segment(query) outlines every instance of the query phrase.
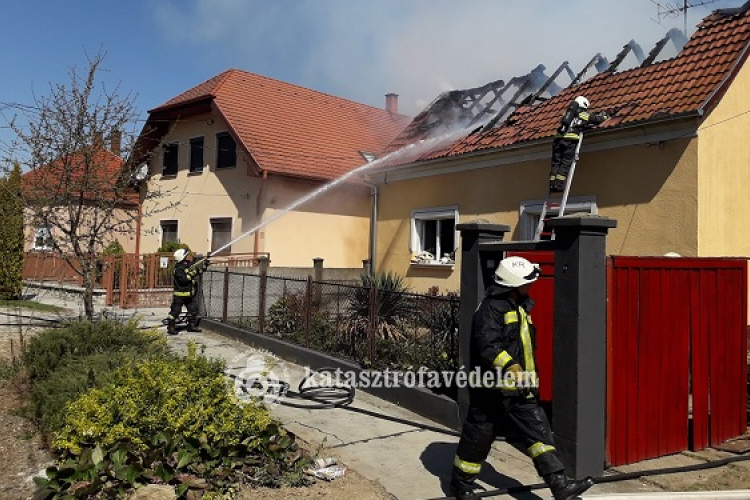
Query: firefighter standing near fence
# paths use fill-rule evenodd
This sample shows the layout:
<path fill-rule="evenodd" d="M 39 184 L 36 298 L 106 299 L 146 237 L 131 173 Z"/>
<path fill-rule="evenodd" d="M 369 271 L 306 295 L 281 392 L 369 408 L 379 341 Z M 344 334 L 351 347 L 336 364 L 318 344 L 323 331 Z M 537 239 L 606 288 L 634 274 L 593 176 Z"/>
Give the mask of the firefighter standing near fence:
<path fill-rule="evenodd" d="M 605 112 L 588 112 L 589 102 L 586 97 L 578 96 L 571 102 L 562 118 L 556 135 L 553 142 L 552 159 L 549 186 L 549 192 L 563 192 L 571 166 L 575 158 L 576 149 L 582 132 L 587 129 L 599 125 L 611 117 Z"/>
<path fill-rule="evenodd" d="M 556 500 L 571 500 L 594 485 L 590 478 L 579 481 L 569 480 L 564 473 L 564 467 L 556 451 L 550 426 L 546 416 L 538 404 L 534 353 L 535 331 L 530 314 L 533 302 L 528 295 L 532 283 L 536 281 L 540 272 L 539 266 L 521 257 L 508 257 L 501 261 L 494 275 L 494 284 L 487 288 L 486 295 L 472 317 L 470 365 L 472 372 L 477 366 L 482 373 L 489 371 L 495 374 L 491 387 L 476 385 L 469 388 L 470 403 L 453 465 L 451 489 L 458 500 L 474 500 L 479 498 L 474 491 L 476 480 L 506 414 L 524 439 L 527 453 L 532 459 L 537 471 L 551 490 Z"/>
<path fill-rule="evenodd" d="M 188 332 L 199 332 L 202 330 L 198 327 L 200 320 L 198 302 L 195 298 L 197 293 L 198 278 L 207 268 L 210 263 L 208 257 L 199 259 L 196 263 L 191 263 L 191 256 L 188 250 L 181 248 L 174 252 L 175 264 L 173 279 L 173 298 L 167 320 L 167 333 L 171 335 L 177 335 L 176 322 L 184 305 L 187 310 Z"/>

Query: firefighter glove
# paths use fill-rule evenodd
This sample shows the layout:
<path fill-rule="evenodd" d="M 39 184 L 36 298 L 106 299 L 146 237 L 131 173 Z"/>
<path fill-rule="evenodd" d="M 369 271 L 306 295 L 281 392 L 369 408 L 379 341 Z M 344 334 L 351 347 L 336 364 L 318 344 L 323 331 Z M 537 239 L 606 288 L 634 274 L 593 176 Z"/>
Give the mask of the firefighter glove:
<path fill-rule="evenodd" d="M 528 381 L 524 375 L 524 369 L 517 363 L 513 363 L 505 368 L 505 372 L 503 382 L 504 389 L 510 393 L 514 393 L 527 398 L 532 392 L 532 387 L 528 387 Z"/>

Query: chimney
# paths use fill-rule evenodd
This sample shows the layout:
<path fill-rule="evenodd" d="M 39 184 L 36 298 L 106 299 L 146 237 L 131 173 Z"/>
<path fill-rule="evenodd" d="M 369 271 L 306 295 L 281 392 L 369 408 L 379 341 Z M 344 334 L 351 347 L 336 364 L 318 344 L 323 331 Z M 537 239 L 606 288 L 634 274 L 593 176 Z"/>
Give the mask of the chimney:
<path fill-rule="evenodd" d="M 398 114 L 398 94 L 393 93 L 389 93 L 385 95 L 386 100 L 385 104 L 385 108 L 389 113 L 394 114 Z"/>
<path fill-rule="evenodd" d="M 113 129 L 110 134 L 110 151 L 119 157 L 121 153 L 121 145 L 122 135 L 121 131 L 117 130 L 118 129 Z"/>

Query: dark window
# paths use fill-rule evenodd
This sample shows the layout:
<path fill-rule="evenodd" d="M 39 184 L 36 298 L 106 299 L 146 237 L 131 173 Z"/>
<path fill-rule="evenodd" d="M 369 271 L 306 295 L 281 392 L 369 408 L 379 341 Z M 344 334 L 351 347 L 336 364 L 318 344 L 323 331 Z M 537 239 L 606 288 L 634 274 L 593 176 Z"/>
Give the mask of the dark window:
<path fill-rule="evenodd" d="M 212 253 L 216 251 L 216 249 L 222 248 L 221 252 L 218 254 L 227 254 L 231 253 L 231 246 L 224 248 L 223 247 L 231 241 L 232 225 L 232 220 L 228 218 L 222 218 L 220 219 L 211 219 L 212 238 L 211 249 Z"/>
<path fill-rule="evenodd" d="M 233 138 L 227 133 L 219 133 L 217 136 L 217 168 L 224 168 L 236 166 L 236 144 Z"/>
<path fill-rule="evenodd" d="M 169 175 L 176 175 L 178 170 L 178 161 L 179 143 L 171 143 L 163 145 L 163 170 L 162 175 L 168 176 Z"/>
<path fill-rule="evenodd" d="M 205 138 L 201 137 L 190 139 L 190 172 L 202 172 L 204 167 L 204 139 Z"/>
<path fill-rule="evenodd" d="M 160 221 L 162 233 L 162 246 L 170 242 L 178 242 L 178 237 L 177 233 L 178 229 L 178 222 L 173 220 Z"/>

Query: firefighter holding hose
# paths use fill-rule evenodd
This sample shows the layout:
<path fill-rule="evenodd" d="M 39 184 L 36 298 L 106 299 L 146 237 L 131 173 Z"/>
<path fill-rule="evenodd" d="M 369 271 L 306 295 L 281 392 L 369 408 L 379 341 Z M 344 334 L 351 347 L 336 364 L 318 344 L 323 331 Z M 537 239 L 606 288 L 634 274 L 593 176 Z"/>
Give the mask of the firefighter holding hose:
<path fill-rule="evenodd" d="M 187 310 L 188 332 L 202 332 L 198 326 L 200 322 L 198 303 L 195 299 L 198 286 L 198 277 L 208 268 L 210 253 L 204 258 L 199 259 L 192 264 L 191 254 L 187 249 L 181 248 L 174 252 L 175 264 L 173 279 L 173 298 L 167 320 L 167 334 L 172 335 L 177 335 L 176 324 L 177 318 L 180 314 L 184 305 Z"/>
<path fill-rule="evenodd" d="M 487 288 L 485 296 L 473 316 L 471 334 L 470 369 L 494 373 L 492 386 L 476 385 L 469 388 L 469 408 L 453 463 L 451 489 L 457 500 L 475 500 L 479 498 L 475 492 L 475 482 L 506 414 L 522 436 L 528 455 L 532 458 L 535 468 L 552 492 L 556 500 L 571 500 L 594 485 L 591 477 L 577 482 L 566 477 L 563 464 L 558 456 L 548 419 L 538 404 L 534 351 L 535 330 L 530 313 L 533 303 L 528 294 L 531 286 L 539 277 L 540 266 L 516 255 L 501 260 L 494 274 L 494 283 Z"/>

